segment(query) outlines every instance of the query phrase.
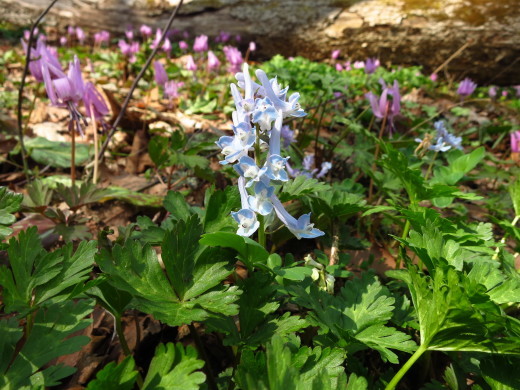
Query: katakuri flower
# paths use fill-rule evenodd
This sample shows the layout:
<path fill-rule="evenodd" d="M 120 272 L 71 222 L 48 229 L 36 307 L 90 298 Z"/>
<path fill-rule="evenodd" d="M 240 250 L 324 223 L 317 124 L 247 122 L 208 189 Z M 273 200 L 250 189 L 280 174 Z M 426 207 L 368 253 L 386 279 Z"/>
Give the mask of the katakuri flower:
<path fill-rule="evenodd" d="M 477 84 L 473 82 L 470 78 L 465 78 L 459 85 L 457 92 L 462 98 L 464 98 L 471 95 L 475 90 L 477 86 Z"/>
<path fill-rule="evenodd" d="M 145 38 L 150 38 L 153 32 L 152 28 L 150 26 L 143 24 L 140 28 L 140 34 Z"/>
<path fill-rule="evenodd" d="M 196 71 L 197 69 L 197 65 L 196 65 L 192 55 L 188 55 L 186 58 L 185 69 L 191 71 Z"/>
<path fill-rule="evenodd" d="M 211 70 L 218 69 L 220 66 L 220 62 L 217 56 L 210 50 L 208 52 L 208 60 L 207 65 L 208 63 L 208 69 Z"/>
<path fill-rule="evenodd" d="M 165 84 L 168 80 L 168 76 L 165 69 L 164 68 L 160 61 L 156 60 L 153 64 L 155 76 L 155 80 L 157 84 L 164 87 Z"/>
<path fill-rule="evenodd" d="M 379 59 L 375 58 L 368 58 L 365 62 L 365 71 L 367 74 L 371 74 L 375 72 L 376 69 L 380 66 L 380 62 Z"/>
<path fill-rule="evenodd" d="M 510 135 L 511 147 L 511 151 L 514 153 L 520 153 L 520 130 L 519 130 L 512 132 Z"/>
<path fill-rule="evenodd" d="M 199 35 L 201 36 L 196 37 L 194 42 L 193 49 L 196 52 L 204 52 L 208 50 L 208 36 L 204 35 Z"/>

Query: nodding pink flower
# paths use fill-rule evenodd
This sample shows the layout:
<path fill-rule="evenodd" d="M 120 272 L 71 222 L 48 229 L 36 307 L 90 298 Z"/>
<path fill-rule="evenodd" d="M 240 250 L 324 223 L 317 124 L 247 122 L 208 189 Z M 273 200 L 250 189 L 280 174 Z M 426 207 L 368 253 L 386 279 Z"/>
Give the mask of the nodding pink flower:
<path fill-rule="evenodd" d="M 515 131 L 510 134 L 511 148 L 512 152 L 515 153 L 520 153 L 520 130 L 516 130 L 518 131 Z"/>
<path fill-rule="evenodd" d="M 188 44 L 184 41 L 179 41 L 179 48 L 183 51 L 187 50 L 189 48 Z"/>
<path fill-rule="evenodd" d="M 436 82 L 438 80 L 438 76 L 437 73 L 433 73 L 430 75 L 430 79 L 432 82 Z"/>
<path fill-rule="evenodd" d="M 376 69 L 380 66 L 380 62 L 379 59 L 375 58 L 367 58 L 366 62 L 365 63 L 365 71 L 367 74 L 371 74 L 375 72 Z"/>
<path fill-rule="evenodd" d="M 256 51 L 256 43 L 253 41 L 252 40 L 249 44 L 249 51 L 251 52 Z"/>
<path fill-rule="evenodd" d="M 63 46 L 65 46 L 67 43 L 67 37 L 63 36 L 61 36 L 59 42 L 60 40 L 60 45 Z"/>
<path fill-rule="evenodd" d="M 32 76 L 39 82 L 43 82 L 44 80 L 42 70 L 42 64 L 44 61 L 49 63 L 55 68 L 62 71 L 62 68 L 57 56 L 56 52 L 51 51 L 46 45 L 42 39 L 38 38 L 38 40 L 36 43 L 36 48 L 31 49 L 31 59 L 29 65 L 29 70 Z M 22 45 L 25 52 L 27 53 L 27 45 L 22 39 Z"/>
<path fill-rule="evenodd" d="M 172 80 L 165 82 L 164 89 L 164 93 L 170 100 L 179 97 L 178 89 L 182 87 L 185 84 L 182 82 L 176 82 Z"/>
<path fill-rule="evenodd" d="M 74 27 L 69 25 L 67 28 L 67 34 L 71 37 L 73 37 L 75 35 L 76 31 Z"/>
<path fill-rule="evenodd" d="M 165 39 L 161 48 L 161 49 L 169 55 L 171 51 L 172 48 L 170 40 L 167 38 L 165 38 Z"/>
<path fill-rule="evenodd" d="M 337 71 L 342 71 L 343 69 L 342 65 L 338 63 L 336 63 L 335 68 Z"/>
<path fill-rule="evenodd" d="M 30 30 L 24 30 L 24 39 L 27 41 L 29 41 L 30 34 Z M 39 36 L 38 35 L 39 30 L 37 27 L 34 29 L 33 36 L 35 37 Z"/>
<path fill-rule="evenodd" d="M 365 67 L 365 65 L 364 61 L 355 61 L 353 65 L 354 68 L 357 69 L 361 69 Z"/>
<path fill-rule="evenodd" d="M 140 26 L 140 32 L 143 37 L 147 38 L 151 36 L 153 31 L 151 27 L 144 24 Z"/>
<path fill-rule="evenodd" d="M 339 56 L 340 54 L 340 50 L 338 49 L 334 50 L 333 50 L 331 54 L 331 58 L 334 60 L 336 60 Z"/>
<path fill-rule="evenodd" d="M 497 95 L 497 88 L 495 86 L 491 86 L 490 88 L 489 86 L 488 94 L 490 98 L 494 99 Z"/>
<path fill-rule="evenodd" d="M 104 123 L 103 118 L 104 116 L 109 114 L 109 109 L 103 97 L 100 93 L 91 82 L 88 82 L 85 87 L 83 98 L 84 103 L 87 117 L 91 117 L 93 116 L 95 120 L 98 120 Z"/>
<path fill-rule="evenodd" d="M 237 34 L 236 36 L 235 34 L 235 38 L 236 42 L 240 42 L 242 38 L 241 39 L 241 35 Z"/>
<path fill-rule="evenodd" d="M 507 90 L 503 90 L 501 94 L 503 97 L 507 97 L 508 95 L 508 91 Z"/>
<path fill-rule="evenodd" d="M 76 30 L 76 36 L 81 45 L 82 44 L 83 44 L 86 38 L 86 34 L 85 34 L 84 30 L 79 27 L 77 27 Z"/>
<path fill-rule="evenodd" d="M 196 37 L 194 42 L 193 49 L 196 52 L 204 52 L 208 50 L 208 36 L 204 35 L 199 35 L 201 36 Z"/>
<path fill-rule="evenodd" d="M 350 71 L 352 69 L 351 64 L 351 63 L 352 62 L 348 61 L 344 63 L 344 68 L 346 71 Z"/>
<path fill-rule="evenodd" d="M 132 41 L 134 38 L 134 33 L 132 29 L 128 29 L 125 31 L 125 35 L 127 39 L 127 40 Z"/>
<path fill-rule="evenodd" d="M 478 85 L 471 80 L 472 79 L 466 78 L 459 84 L 459 86 L 457 92 L 462 98 L 469 96 L 474 92 L 477 86 Z"/>
<path fill-rule="evenodd" d="M 162 64 L 158 61 L 154 61 L 153 66 L 154 66 L 155 76 L 155 80 L 158 85 L 164 86 L 164 85 L 168 80 L 168 76 Z"/>
<path fill-rule="evenodd" d="M 137 42 L 133 42 L 130 44 L 123 40 L 119 40 L 119 41 L 118 45 L 123 55 L 125 55 L 128 59 L 130 63 L 134 63 L 136 60 L 136 55 L 139 51 L 139 43 Z"/>
<path fill-rule="evenodd" d="M 162 31 L 159 27 L 156 31 L 156 34 L 154 39 L 150 46 L 153 51 L 158 45 L 162 37 Z"/>
<path fill-rule="evenodd" d="M 390 136 L 395 128 L 393 119 L 400 113 L 400 95 L 398 83 L 396 79 L 392 87 L 387 87 L 383 80 L 379 80 L 383 86 L 383 91 L 378 101 L 377 96 L 370 92 L 365 95 L 369 101 L 374 115 L 377 118 L 381 120 L 386 117 L 390 134 Z M 392 103 L 388 99 L 388 95 L 392 96 Z"/>
<path fill-rule="evenodd" d="M 208 69 L 210 70 L 217 69 L 219 68 L 221 63 L 220 62 L 216 55 L 210 50 L 209 52 L 208 50 Z"/>
<path fill-rule="evenodd" d="M 244 62 L 242 56 L 241 52 L 235 47 L 231 46 L 224 46 L 223 49 L 225 55 L 227 60 L 230 65 L 229 69 L 228 69 L 230 73 L 235 73 L 239 72 L 242 64 Z"/>
<path fill-rule="evenodd" d="M 197 65 L 196 65 L 192 56 L 193 55 L 188 55 L 186 60 L 185 69 L 190 71 L 194 71 L 197 69 Z"/>
<path fill-rule="evenodd" d="M 226 43 L 230 38 L 231 36 L 232 35 L 226 32 L 221 31 L 215 40 L 218 42 Z"/>
<path fill-rule="evenodd" d="M 103 30 L 95 34 L 94 35 L 94 40 L 95 44 L 100 45 L 105 42 L 108 43 L 110 39 L 110 33 L 107 31 Z"/>

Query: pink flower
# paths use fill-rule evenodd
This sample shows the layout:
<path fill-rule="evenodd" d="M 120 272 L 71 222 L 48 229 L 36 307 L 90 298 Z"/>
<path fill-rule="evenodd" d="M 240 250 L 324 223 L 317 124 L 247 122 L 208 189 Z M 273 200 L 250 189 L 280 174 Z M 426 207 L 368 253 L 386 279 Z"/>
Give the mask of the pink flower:
<path fill-rule="evenodd" d="M 214 69 L 218 69 L 220 66 L 220 62 L 216 55 L 210 50 L 209 52 L 208 50 L 208 69 L 212 70 Z"/>
<path fill-rule="evenodd" d="M 236 47 L 230 46 L 224 46 L 223 49 L 226 58 L 230 65 L 229 70 L 229 72 L 234 73 L 236 73 L 240 71 L 241 66 L 243 62 L 242 54 L 241 53 Z"/>
<path fill-rule="evenodd" d="M 208 50 L 208 37 L 205 35 L 201 35 L 197 37 L 196 37 L 194 42 L 193 49 L 196 52 L 204 52 Z"/>
<path fill-rule="evenodd" d="M 516 130 L 518 131 L 515 131 L 510 134 L 511 148 L 512 152 L 515 153 L 520 153 L 520 130 Z"/>
<path fill-rule="evenodd" d="M 333 49 L 331 56 L 332 59 L 335 60 L 339 57 L 340 53 L 340 50 L 338 49 L 334 50 Z"/>
<path fill-rule="evenodd" d="M 432 73 L 430 76 L 430 80 L 433 82 L 436 82 L 438 79 L 438 75 L 436 73 Z"/>
<path fill-rule="evenodd" d="M 172 80 L 171 80 L 167 82 L 166 83 L 164 87 L 164 92 L 167 98 L 168 97 L 171 101 L 171 99 L 179 97 L 178 89 L 182 87 L 185 84 L 182 82 L 176 82 Z"/>
<path fill-rule="evenodd" d="M 361 69 L 365 67 L 365 65 L 364 61 L 355 61 L 353 65 L 354 68 L 357 69 Z"/>
<path fill-rule="evenodd" d="M 465 78 L 459 85 L 457 92 L 463 98 L 468 96 L 472 94 L 475 90 L 477 86 L 477 84 L 473 82 L 470 78 Z"/>
<path fill-rule="evenodd" d="M 256 43 L 252 41 L 249 44 L 249 51 L 251 52 L 256 51 Z"/>
<path fill-rule="evenodd" d="M 78 40 L 81 44 L 83 44 L 86 38 L 86 35 L 84 31 L 79 27 L 77 27 L 76 30 L 76 36 Z"/>
<path fill-rule="evenodd" d="M 180 49 L 183 51 L 187 50 L 189 48 L 188 44 L 184 41 L 180 41 L 179 44 Z"/>
<path fill-rule="evenodd" d="M 150 37 L 152 34 L 152 29 L 151 27 L 144 24 L 142 26 L 141 24 L 140 31 L 141 35 L 146 38 Z"/>
<path fill-rule="evenodd" d="M 65 46 L 67 43 L 67 37 L 63 36 L 60 39 L 60 44 L 61 46 Z"/>
<path fill-rule="evenodd" d="M 165 38 L 165 39 L 162 46 L 162 50 L 168 54 L 170 53 L 172 47 L 171 44 L 170 40 L 167 38 Z"/>
<path fill-rule="evenodd" d="M 102 120 L 105 115 L 109 114 L 109 110 L 107 105 L 103 97 L 91 82 L 88 82 L 86 85 L 84 94 L 83 98 L 85 106 L 86 111 L 86 115 L 89 117 L 93 116 L 97 120 Z"/>
<path fill-rule="evenodd" d="M 130 41 L 132 41 L 134 37 L 134 33 L 133 30 L 129 29 L 125 31 L 126 38 Z"/>
<path fill-rule="evenodd" d="M 188 55 L 186 60 L 185 69 L 187 70 L 194 71 L 197 69 L 197 65 L 196 65 L 192 56 L 193 55 Z"/>
<path fill-rule="evenodd" d="M 56 106 L 62 107 L 66 107 L 70 104 L 76 104 L 83 98 L 84 90 L 84 85 L 81 72 L 79 60 L 76 55 L 71 63 L 70 61 L 68 74 L 65 74 L 61 69 L 57 68 L 51 63 L 47 61 L 42 61 L 42 72 L 46 90 L 51 103 Z"/>
<path fill-rule="evenodd" d="M 338 71 L 342 71 L 343 69 L 342 65 L 338 63 L 335 65 L 336 70 Z"/>
<path fill-rule="evenodd" d="M 158 61 L 154 61 L 153 66 L 154 66 L 155 76 L 155 81 L 156 81 L 158 85 L 164 85 L 168 80 L 168 76 L 162 64 Z"/>

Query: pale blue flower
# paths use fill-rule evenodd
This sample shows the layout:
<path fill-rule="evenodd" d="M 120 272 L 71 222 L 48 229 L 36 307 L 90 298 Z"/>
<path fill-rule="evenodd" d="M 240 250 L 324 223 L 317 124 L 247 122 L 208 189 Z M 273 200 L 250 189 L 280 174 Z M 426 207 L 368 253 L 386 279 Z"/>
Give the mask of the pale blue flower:
<path fill-rule="evenodd" d="M 244 122 L 238 124 L 238 126 L 233 126 L 234 136 L 223 136 L 215 143 L 222 149 L 222 153 L 225 157 L 224 161 L 219 161 L 223 165 L 236 162 L 237 160 L 246 155 L 248 151 L 254 144 L 256 140 L 256 136 L 254 131 L 248 123 Z"/>
<path fill-rule="evenodd" d="M 242 156 L 237 164 L 236 163 L 233 167 L 237 173 L 245 178 L 250 180 L 246 183 L 246 187 L 250 187 L 254 182 L 258 182 L 261 178 L 265 172 L 265 169 L 260 169 L 252 158 L 248 156 Z"/>
<path fill-rule="evenodd" d="M 260 214 L 265 216 L 271 213 L 273 209 L 273 206 L 269 199 L 273 195 L 274 191 L 274 187 L 268 186 L 262 182 L 258 182 L 255 186 L 254 191 L 255 195 L 253 196 L 250 195 L 248 198 L 248 202 L 250 209 Z"/>
<path fill-rule="evenodd" d="M 295 235 L 297 239 L 306 238 L 315 238 L 321 236 L 325 234 L 324 232 L 316 228 L 314 228 L 314 224 L 310 223 L 310 214 L 304 214 L 297 219 L 293 217 L 287 212 L 278 198 L 274 194 L 271 198 L 271 201 L 274 207 L 276 213 L 278 217 L 291 232 Z"/>
<path fill-rule="evenodd" d="M 285 170 L 285 166 L 289 158 L 284 158 L 279 155 L 274 154 L 270 155 L 266 162 L 266 168 L 265 174 L 269 179 L 279 181 L 288 181 L 288 176 Z"/>
<path fill-rule="evenodd" d="M 276 109 L 269 98 L 265 98 L 263 99 L 257 99 L 255 103 L 255 108 L 253 112 L 252 122 L 258 124 L 261 131 L 271 131 L 272 122 L 277 118 L 278 114 Z"/>
<path fill-rule="evenodd" d="M 257 220 L 256 213 L 249 209 L 241 209 L 240 211 L 231 213 L 232 216 L 239 225 L 237 232 L 237 234 L 242 236 L 247 237 L 251 236 L 259 227 L 259 223 Z"/>

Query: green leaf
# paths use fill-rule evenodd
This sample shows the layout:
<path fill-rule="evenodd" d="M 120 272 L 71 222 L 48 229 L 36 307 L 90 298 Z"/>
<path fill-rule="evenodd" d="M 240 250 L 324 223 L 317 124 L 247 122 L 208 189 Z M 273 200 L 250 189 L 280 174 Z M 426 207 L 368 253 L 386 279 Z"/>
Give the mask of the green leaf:
<path fill-rule="evenodd" d="M 103 195 L 99 201 L 104 202 L 110 200 L 117 200 L 132 204 L 136 206 L 147 207 L 151 207 L 158 208 L 163 205 L 163 197 L 158 195 L 148 194 L 141 192 L 133 191 L 123 187 L 114 186 L 110 186 L 106 188 L 105 187 Z"/>
<path fill-rule="evenodd" d="M 8 227 L 15 222 L 17 218 L 12 214 L 19 209 L 23 199 L 23 195 L 14 193 L 8 190 L 7 187 L 0 187 L 0 223 L 1 227 L 0 234 L 0 241 L 4 240 L 6 236 L 12 233 L 12 229 Z"/>
<path fill-rule="evenodd" d="M 520 359 L 516 357 L 496 355 L 492 355 L 491 357 L 481 360 L 480 365 L 480 370 L 485 381 L 490 385 L 493 390 L 516 390 L 520 388 L 520 377 L 512 371 L 519 365 Z"/>
<path fill-rule="evenodd" d="M 95 297 L 100 305 L 102 306 L 117 318 L 121 318 L 124 311 L 128 308 L 133 296 L 125 291 L 114 288 L 103 276 L 99 277 L 103 279 L 100 283 L 98 280 L 99 278 L 95 280 L 95 285 L 89 288 L 86 292 L 89 296 Z"/>
<path fill-rule="evenodd" d="M 253 240 L 247 237 L 240 236 L 234 233 L 222 232 L 217 232 L 215 233 L 204 234 L 200 240 L 201 245 L 214 246 L 235 249 L 239 254 L 239 258 L 251 271 L 256 263 L 266 264 L 269 253 L 259 244 Z"/>
<path fill-rule="evenodd" d="M 205 375 L 199 371 L 204 365 L 203 361 L 197 358 L 196 350 L 190 346 L 185 349 L 181 343 L 174 344 L 169 343 L 167 344 L 158 344 L 148 372 L 141 390 L 148 390 L 165 389 L 172 390 L 197 390 L 205 380 Z"/>
<path fill-rule="evenodd" d="M 104 250 L 97 260 L 103 272 L 109 275 L 109 281 L 116 288 L 127 292 L 133 296 L 133 304 L 135 308 L 154 315 L 159 320 L 172 326 L 176 326 L 197 321 L 203 321 L 214 314 L 235 315 L 238 311 L 238 307 L 235 303 L 241 293 L 236 286 L 222 285 L 221 282 L 233 271 L 232 256 L 225 250 L 213 248 L 204 248 L 198 244 L 201 230 L 201 226 L 196 214 L 185 221 L 180 221 L 174 226 L 174 230 L 165 234 L 162 249 L 162 260 L 165 266 L 166 274 L 162 269 L 156 254 L 149 244 L 143 247 L 138 241 L 128 240 L 124 246 L 115 245 L 111 252 Z"/>
<path fill-rule="evenodd" d="M 487 291 L 486 292 L 493 301 L 498 304 L 513 303 L 520 303 L 520 278 L 516 277 L 507 276 L 499 269 L 500 263 L 492 260 L 486 261 L 482 260 L 473 263 L 471 271 L 467 275 L 469 281 L 484 285 Z"/>
<path fill-rule="evenodd" d="M 84 345 L 89 342 L 89 338 L 85 336 L 71 336 L 76 332 L 80 331 L 90 324 L 90 319 L 85 319 L 93 310 L 93 301 L 81 300 L 75 303 L 71 301 L 57 303 L 38 310 L 34 318 L 34 323 L 27 339 L 17 354 L 13 357 L 17 340 L 21 334 L 17 327 L 17 321 L 9 320 L 0 320 L 0 326 L 2 330 L 3 340 L 1 344 L 0 356 L 7 357 L 0 365 L 3 369 L 0 376 L 0 388 L 5 388 L 7 383 L 15 390 L 38 382 L 44 386 L 56 385 L 56 381 L 74 372 L 73 368 L 67 368 L 39 371 L 44 366 L 54 359 L 78 351 Z M 11 363 L 6 372 L 7 363 L 12 361 Z"/>
<path fill-rule="evenodd" d="M 135 369 L 135 363 L 133 357 L 129 356 L 120 363 L 116 365 L 115 361 L 107 364 L 102 370 L 98 372 L 95 379 L 89 383 L 86 389 L 89 390 L 104 390 L 108 389 L 127 390 L 133 389 L 138 373 Z"/>
<path fill-rule="evenodd" d="M 480 147 L 467 154 L 464 154 L 452 160 L 448 166 L 441 167 L 435 170 L 435 174 L 431 181 L 432 184 L 455 185 L 468 173 L 473 169 L 481 162 L 485 155 L 485 147 Z"/>
<path fill-rule="evenodd" d="M 44 207 L 49 205 L 51 201 L 53 193 L 53 190 L 40 179 L 35 179 L 27 186 L 27 190 L 28 196 L 24 198 L 24 205 L 32 208 L 39 207 Z"/>
<path fill-rule="evenodd" d="M 211 233 L 224 230 L 231 231 L 237 230 L 235 221 L 230 217 L 230 212 L 240 207 L 240 196 L 237 187 L 233 186 L 229 186 L 223 191 L 214 191 L 211 189 L 206 192 L 206 197 L 207 201 L 205 202 L 206 210 L 204 221 L 204 233 Z"/>
<path fill-rule="evenodd" d="M 370 348 L 377 350 L 384 360 L 393 363 L 398 363 L 397 356 L 389 349 L 394 349 L 412 353 L 416 348 L 415 343 L 405 334 L 385 325 L 392 318 L 395 300 L 373 275 L 366 273 L 359 279 L 355 279 L 347 282 L 341 290 L 340 295 L 336 297 L 319 290 L 312 284 L 310 291 L 305 291 L 302 287 L 292 286 L 288 288 L 291 294 L 296 296 L 295 302 L 311 310 L 308 315 L 307 320 L 312 324 L 320 327 L 320 333 L 326 337 L 323 341 L 331 345 L 339 345 L 352 352 Z"/>
<path fill-rule="evenodd" d="M 341 349 L 317 347 L 313 349 L 306 347 L 300 347 L 298 339 L 296 344 L 285 344 L 283 338 L 274 335 L 271 342 L 267 344 L 266 352 L 259 352 L 255 354 L 248 350 L 244 351 L 240 363 L 237 368 L 236 379 L 240 387 L 244 389 L 295 390 L 303 389 L 318 390 L 330 390 L 338 388 L 345 388 L 346 378 L 342 364 L 345 358 L 345 353 Z"/>
<path fill-rule="evenodd" d="M 26 231 L 22 231 L 18 237 L 10 239 L 10 246 L 8 250 L 9 259 L 11 268 L 0 267 L 0 283 L 4 288 L 4 300 L 6 312 L 29 310 L 30 306 L 34 307 L 42 304 L 48 300 L 61 301 L 68 298 L 76 286 L 88 279 L 88 275 L 91 270 L 96 250 L 96 241 L 81 242 L 77 250 L 73 255 L 71 243 L 51 253 L 47 253 L 42 247 L 36 227 L 31 227 Z"/>
<path fill-rule="evenodd" d="M 281 193 L 279 197 L 281 202 L 285 202 L 289 200 L 296 199 L 300 198 L 303 195 L 326 191 L 330 189 L 330 187 L 327 183 L 319 182 L 318 180 L 301 175 L 296 177 L 296 178 L 287 182 L 282 186 Z"/>
<path fill-rule="evenodd" d="M 516 216 L 520 216 L 520 178 L 518 178 L 510 184 L 508 189 L 512 200 L 515 213 Z"/>
<path fill-rule="evenodd" d="M 36 137 L 34 138 L 27 138 L 25 141 L 25 145 L 31 158 L 40 164 L 49 165 L 54 168 L 71 168 L 71 142 L 57 142 L 51 141 L 43 137 Z M 89 145 L 76 143 L 75 160 L 75 165 L 77 166 L 81 165 L 89 160 L 93 153 L 93 148 Z"/>
<path fill-rule="evenodd" d="M 435 267 L 431 277 L 422 275 L 412 266 L 408 267 L 411 280 L 409 286 L 419 321 L 421 334 L 421 344 L 431 350 L 454 351 L 468 351 L 492 353 L 520 354 L 520 322 L 515 319 L 504 314 L 498 305 L 492 301 L 486 293 L 484 286 L 473 283 L 467 276 L 447 265 Z"/>
<path fill-rule="evenodd" d="M 192 209 L 186 201 L 184 196 L 180 192 L 169 191 L 164 199 L 164 208 L 172 215 L 178 220 L 182 220 L 186 221 L 193 213 Z"/>

